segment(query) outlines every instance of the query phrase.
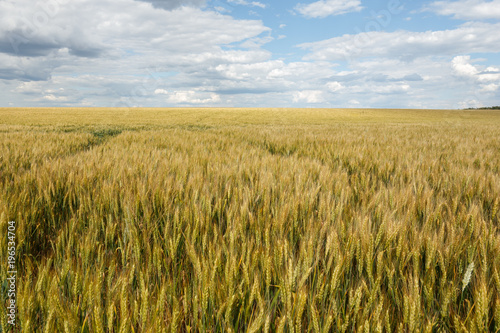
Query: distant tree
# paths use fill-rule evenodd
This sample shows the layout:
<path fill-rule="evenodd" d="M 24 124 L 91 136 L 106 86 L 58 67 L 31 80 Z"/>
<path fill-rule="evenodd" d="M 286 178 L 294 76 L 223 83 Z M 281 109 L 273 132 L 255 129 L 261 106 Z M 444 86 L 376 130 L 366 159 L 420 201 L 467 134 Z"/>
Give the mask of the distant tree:
<path fill-rule="evenodd" d="M 465 110 L 500 110 L 500 106 L 490 106 L 492 107 L 486 107 L 472 108 L 468 108 Z"/>

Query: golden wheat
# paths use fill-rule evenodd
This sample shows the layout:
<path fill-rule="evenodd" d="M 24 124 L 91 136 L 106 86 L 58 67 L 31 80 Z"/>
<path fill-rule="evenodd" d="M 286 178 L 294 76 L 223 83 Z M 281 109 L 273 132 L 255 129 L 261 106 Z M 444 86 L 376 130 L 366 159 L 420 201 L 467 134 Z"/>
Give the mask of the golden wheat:
<path fill-rule="evenodd" d="M 0 233 L 6 236 L 8 221 L 17 221 L 17 331 L 116 332 L 341 332 L 500 331 L 500 224 L 500 113 L 495 111 L 272 109 L 0 109 Z M 14 329 L 7 322 L 5 305 L 0 308 L 1 332 Z M 1 264 L 0 277 L 4 282 L 7 276 L 6 264 Z M 6 262 L 6 240 L 4 236 L 0 255 Z"/>

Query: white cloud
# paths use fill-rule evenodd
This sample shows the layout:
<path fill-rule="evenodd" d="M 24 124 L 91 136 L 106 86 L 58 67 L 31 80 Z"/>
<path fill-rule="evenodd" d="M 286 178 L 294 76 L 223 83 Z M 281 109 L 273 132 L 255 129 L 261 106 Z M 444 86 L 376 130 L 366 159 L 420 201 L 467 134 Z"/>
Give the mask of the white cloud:
<path fill-rule="evenodd" d="M 484 105 L 483 103 L 475 99 L 469 99 L 471 100 L 462 101 L 458 103 L 459 108 L 464 108 L 462 109 L 469 108 L 476 108 L 483 107 Z"/>
<path fill-rule="evenodd" d="M 479 74 L 479 78 L 480 82 L 485 82 L 500 81 L 500 68 L 492 67 L 488 67 L 483 71 Z"/>
<path fill-rule="evenodd" d="M 43 99 L 53 102 L 55 101 L 60 102 L 68 101 L 67 100 L 67 98 L 63 96 L 56 96 L 52 94 L 48 94 L 43 97 Z"/>
<path fill-rule="evenodd" d="M 421 57 L 447 55 L 453 55 L 462 53 L 493 52 L 500 52 L 500 23 L 491 24 L 487 23 L 466 23 L 455 29 L 438 31 L 414 32 L 401 30 L 393 32 L 369 32 L 352 35 L 346 35 L 312 43 L 305 43 L 298 45 L 303 49 L 312 51 L 304 58 L 308 60 L 348 60 L 373 56 L 405 59 L 409 60 Z"/>
<path fill-rule="evenodd" d="M 229 3 L 233 3 L 235 4 L 248 6 L 255 7 L 266 8 L 266 5 L 260 2 L 252 1 L 251 2 L 244 0 L 228 0 Z"/>
<path fill-rule="evenodd" d="M 319 90 L 303 90 L 305 91 L 300 91 L 294 92 L 293 97 L 293 102 L 297 103 L 300 102 L 305 102 L 309 104 L 315 104 L 324 102 L 325 100 L 323 96 L 323 91 Z"/>
<path fill-rule="evenodd" d="M 472 77 L 476 76 L 479 72 L 479 71 L 476 67 L 471 64 L 470 63 L 470 56 L 457 56 L 453 58 L 452 63 L 452 67 L 456 75 L 464 77 Z"/>
<path fill-rule="evenodd" d="M 452 67 L 456 75 L 464 77 L 472 78 L 477 81 L 482 83 L 500 81 L 500 69 L 492 66 L 488 67 L 483 70 L 480 66 L 476 66 L 471 64 L 472 61 L 470 56 L 455 56 L 452 61 Z"/>
<path fill-rule="evenodd" d="M 467 92 L 465 93 L 466 99 L 460 102 L 459 105 L 464 108 L 471 107 L 478 107 L 482 106 L 486 100 L 494 101 L 495 105 L 498 98 L 494 95 L 499 91 L 500 85 L 500 69 L 493 66 L 486 67 L 478 65 L 474 65 L 473 63 L 481 61 L 472 59 L 468 56 L 455 56 L 451 62 L 452 73 L 462 81 L 462 86 L 467 87 Z"/>
<path fill-rule="evenodd" d="M 218 74 L 220 78 L 231 80 L 229 84 L 234 85 L 237 83 L 249 83 L 256 89 L 260 89 L 264 88 L 273 90 L 280 89 L 287 89 L 291 87 L 322 84 L 318 81 L 326 78 L 334 73 L 332 64 L 320 62 L 313 63 L 303 62 L 293 62 L 288 64 L 281 60 L 271 60 L 267 61 L 251 63 L 244 63 L 222 64 L 218 65 L 213 68 L 214 72 Z"/>
<path fill-rule="evenodd" d="M 244 64 L 220 64 L 214 68 L 217 73 L 226 78 L 236 80 L 256 80 L 261 79 L 266 77 L 268 73 L 272 72 L 276 66 L 279 66 L 283 63 L 280 61 L 267 61 L 265 62 L 254 63 Z"/>
<path fill-rule="evenodd" d="M 220 97 L 218 94 L 214 93 L 199 92 L 192 90 L 187 91 L 177 91 L 170 94 L 168 98 L 169 102 L 176 104 L 212 104 L 220 102 Z"/>
<path fill-rule="evenodd" d="M 63 49 L 68 50 L 68 54 L 80 57 L 102 58 L 111 57 L 122 58 L 141 53 L 151 53 L 154 49 L 160 54 L 178 55 L 184 53 L 219 52 L 221 46 L 244 41 L 246 39 L 256 37 L 263 32 L 271 30 L 256 20 L 236 20 L 229 16 L 214 12 L 191 7 L 181 7 L 170 11 L 158 10 L 145 3 L 129 0 L 103 2 L 95 0 L 76 0 L 57 7 L 50 16 L 41 8 L 33 6 L 30 0 L 18 0 L 14 6 L 0 0 L 0 12 L 9 20 L 0 20 L 0 52 L 20 56 L 45 56 Z M 37 23 L 36 18 L 40 16 L 48 18 L 42 23 Z"/>
<path fill-rule="evenodd" d="M 269 60 L 254 64 L 244 63 L 221 64 L 202 69 L 202 63 L 191 68 L 197 72 L 165 76 L 153 73 L 158 80 L 149 77 L 103 74 L 72 76 L 55 75 L 47 81 L 13 83 L 10 88 L 4 88 L 5 97 L 0 93 L 0 99 L 20 97 L 25 101 L 34 101 L 29 106 L 71 105 L 78 106 L 90 105 L 101 106 L 153 106 L 160 107 L 182 105 L 224 106 L 317 107 L 400 107 L 445 108 L 460 107 L 460 101 L 477 100 L 486 105 L 494 105 L 498 91 L 493 91 L 496 81 L 484 82 L 458 77 L 451 66 L 452 58 L 418 58 L 409 63 L 395 59 L 373 59 L 351 63 L 348 68 L 337 72 L 331 63 L 315 62 L 286 63 L 280 60 Z M 474 60 L 470 60 L 480 73 L 491 75 L 497 66 L 481 66 Z M 42 98 L 50 94 L 59 97 L 67 97 L 67 102 L 51 101 Z M 351 100 L 360 101 L 359 105 L 349 104 Z"/>
<path fill-rule="evenodd" d="M 20 84 L 13 91 L 18 93 L 29 94 L 41 94 L 43 91 L 42 87 L 41 87 L 39 82 L 35 81 L 32 81 L 28 82 L 24 82 Z"/>
<path fill-rule="evenodd" d="M 59 0 L 61 4 L 54 8 L 48 20 L 32 28 L 32 19 L 40 13 L 48 15 L 41 6 L 42 2 L 34 5 L 28 0 L 21 0 L 14 2 L 0 0 L 0 11 L 5 19 L 0 20 L 0 80 L 11 80 L 10 91 L 16 95 L 20 105 L 35 105 L 52 102 L 54 106 L 63 100 L 59 94 L 48 93 L 46 89 L 57 89 L 61 86 L 68 87 L 64 100 L 75 105 L 89 104 L 89 98 L 99 105 L 113 106 L 118 103 L 131 106 L 150 105 L 163 106 L 166 101 L 154 92 L 159 89 L 170 91 L 189 91 L 204 84 L 211 75 L 208 69 L 220 64 L 251 63 L 269 60 L 271 53 L 258 46 L 268 40 L 259 40 L 259 35 L 270 30 L 260 20 L 242 20 L 201 8 L 181 6 L 168 11 L 155 8 L 148 3 L 129 0 L 112 0 L 104 2 L 96 0 L 75 0 L 70 2 Z M 190 98 L 193 103 L 217 102 L 217 96 L 196 94 L 194 96 L 186 95 L 186 103 Z M 42 81 L 31 88 L 17 81 Z M 182 93 L 172 96 L 171 101 L 182 100 Z M 12 98 L 0 96 L 0 102 Z M 252 40 L 252 49 L 244 48 L 251 45 L 247 40 Z M 18 43 L 11 44 L 12 37 Z"/>
<path fill-rule="evenodd" d="M 311 18 L 324 18 L 328 16 L 332 16 L 344 14 L 351 12 L 357 12 L 362 10 L 361 1 L 359 0 L 322 0 L 307 4 L 299 3 L 295 8 L 296 11 L 306 17 Z"/>
<path fill-rule="evenodd" d="M 88 10 L 81 1 L 68 2 L 64 0 L 54 0 L 48 3 L 42 2 L 34 3 L 27 0 L 19 0 L 14 4 L 8 1 L 0 1 L 0 11 L 3 17 L 9 17 L 0 21 L 0 53 L 12 54 L 18 56 L 26 56 L 35 57 L 48 55 L 57 50 L 67 49 L 70 54 L 82 57 L 96 57 L 103 53 L 107 47 L 98 36 L 89 34 L 89 29 L 81 29 L 89 24 L 83 18 Z"/>
<path fill-rule="evenodd" d="M 481 90 L 484 92 L 496 92 L 500 86 L 500 84 L 496 83 L 490 83 L 492 84 L 488 84 L 482 85 Z"/>
<path fill-rule="evenodd" d="M 449 66 L 451 59 L 436 57 L 426 57 L 407 62 L 402 60 L 385 58 L 377 58 L 349 63 L 349 70 L 342 71 L 330 76 L 324 90 L 326 101 L 330 101 L 334 106 L 347 107 L 393 107 L 397 108 L 401 106 L 421 108 L 451 108 L 458 107 L 458 101 L 452 97 L 456 92 L 461 91 L 461 97 L 467 95 L 463 92 L 471 88 L 457 83 L 463 81 L 454 76 Z M 328 89 L 331 82 L 338 82 L 343 88 L 338 91 L 332 91 Z M 339 84 L 331 84 L 330 87 L 337 88 Z M 353 104 L 349 101 L 357 101 L 361 104 Z"/>
<path fill-rule="evenodd" d="M 169 92 L 167 90 L 163 89 L 157 89 L 153 92 L 156 94 L 161 94 L 168 95 Z"/>
<path fill-rule="evenodd" d="M 500 19 L 500 0 L 485 1 L 483 0 L 461 0 L 457 1 L 436 1 L 425 7 L 424 10 L 431 11 L 443 16 L 452 16 L 456 19 L 469 20 L 496 19 Z"/>
<path fill-rule="evenodd" d="M 452 67 L 454 74 L 460 77 L 466 78 L 472 81 L 472 85 L 478 85 L 478 90 L 484 93 L 496 92 L 500 86 L 500 69 L 490 66 L 483 70 L 478 66 L 471 64 L 472 61 L 470 56 L 456 56 L 452 61 Z"/>
<path fill-rule="evenodd" d="M 340 82 L 334 81 L 332 82 L 328 82 L 327 85 L 328 90 L 332 92 L 335 92 L 343 89 L 344 87 Z"/>

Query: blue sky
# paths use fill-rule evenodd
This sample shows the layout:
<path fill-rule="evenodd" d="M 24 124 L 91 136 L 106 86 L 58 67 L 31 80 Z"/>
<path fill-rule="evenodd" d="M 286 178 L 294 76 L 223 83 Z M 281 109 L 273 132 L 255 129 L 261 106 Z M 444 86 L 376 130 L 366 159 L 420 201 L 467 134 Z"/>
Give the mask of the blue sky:
<path fill-rule="evenodd" d="M 262 1 L 242 0 L 55 0 L 0 0 L 0 107 L 19 106 L 176 107 L 180 106 L 289 107 L 463 108 L 500 105 L 500 1 L 460 0 L 447 1 L 379 0 Z"/>

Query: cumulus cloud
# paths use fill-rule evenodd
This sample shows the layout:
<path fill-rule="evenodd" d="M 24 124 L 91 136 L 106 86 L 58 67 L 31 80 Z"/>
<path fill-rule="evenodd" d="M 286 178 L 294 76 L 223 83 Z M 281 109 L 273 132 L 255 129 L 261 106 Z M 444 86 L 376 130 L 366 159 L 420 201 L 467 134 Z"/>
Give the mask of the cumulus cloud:
<path fill-rule="evenodd" d="M 500 19 L 500 0 L 485 1 L 483 0 L 462 0 L 458 1 L 436 1 L 425 7 L 424 10 L 431 11 L 443 16 L 452 16 L 456 19 L 467 20 Z"/>
<path fill-rule="evenodd" d="M 479 107 L 484 106 L 484 101 L 489 100 L 494 101 L 499 99 L 494 95 L 498 94 L 500 86 L 500 69 L 493 66 L 484 67 L 484 66 L 473 64 L 482 61 L 478 59 L 473 59 L 468 55 L 455 56 L 451 62 L 452 71 L 454 76 L 459 78 L 463 86 L 467 88 L 467 93 L 463 95 L 466 97 L 461 96 L 462 101 L 459 102 L 460 107 L 466 108 L 469 107 Z"/>
<path fill-rule="evenodd" d="M 153 92 L 156 94 L 161 94 L 168 95 L 168 91 L 164 89 L 157 89 Z"/>
<path fill-rule="evenodd" d="M 63 102 L 67 101 L 67 98 L 64 96 L 56 96 L 53 94 L 48 94 L 43 97 L 43 99 L 54 102 Z"/>
<path fill-rule="evenodd" d="M 188 91 L 176 91 L 168 94 L 168 98 L 169 102 L 176 104 L 213 104 L 219 102 L 221 100 L 219 95 L 215 93 L 211 92 L 211 93 L 195 91 L 193 89 Z"/>
<path fill-rule="evenodd" d="M 327 85 L 328 90 L 332 92 L 335 92 L 343 89 L 344 87 L 341 83 L 337 81 L 332 81 L 334 82 L 328 82 Z"/>
<path fill-rule="evenodd" d="M 270 55 L 259 50 L 249 51 L 242 49 L 226 50 L 222 47 L 237 43 L 241 43 L 270 30 L 257 20 L 237 20 L 225 15 L 192 7 L 181 7 L 168 11 L 158 10 L 144 3 L 130 0 L 118 0 L 107 2 L 102 2 L 95 0 L 78 0 L 58 3 L 52 0 L 54 5 L 48 9 L 38 4 L 32 7 L 30 0 L 18 0 L 15 5 L 9 1 L 0 1 L 0 10 L 6 19 L 0 20 L 0 59 L 0 78 L 5 79 L 34 80 L 48 80 L 55 69 L 63 68 L 69 72 L 73 70 L 84 71 L 89 67 L 102 73 L 120 72 L 126 67 L 131 75 L 138 73 L 145 74 L 145 69 L 150 63 L 161 65 L 166 71 L 175 66 L 188 67 L 206 65 L 210 62 L 254 61 L 255 57 L 266 58 Z"/>
<path fill-rule="evenodd" d="M 452 67 L 455 73 L 459 76 L 468 77 L 472 77 L 476 76 L 479 72 L 479 71 L 476 67 L 471 64 L 470 63 L 470 56 L 456 56 L 452 61 Z"/>
<path fill-rule="evenodd" d="M 357 12 L 362 10 L 361 1 L 359 0 L 322 0 L 307 4 L 299 3 L 295 8 L 296 11 L 302 15 L 309 18 L 324 18 L 328 16 L 332 16 L 344 14 L 351 12 Z"/>
<path fill-rule="evenodd" d="M 266 62 L 272 57 L 269 51 L 261 49 L 261 45 L 269 41 L 269 37 L 259 35 L 270 30 L 259 20 L 242 20 L 200 7 L 201 1 L 165 2 L 161 9 L 144 2 L 132 0 L 112 0 L 104 2 L 95 0 L 48 0 L 49 4 L 56 4 L 49 10 L 41 7 L 42 2 L 33 5 L 29 0 L 0 1 L 2 16 L 0 23 L 0 82 L 9 87 L 10 95 L 16 95 L 25 106 L 28 100 L 33 105 L 59 104 L 117 106 L 138 106 L 142 105 L 161 106 L 180 104 L 218 104 L 221 95 L 216 91 L 230 88 L 250 91 L 255 88 L 255 84 L 242 80 L 241 86 L 235 88 L 231 78 L 225 79 L 222 73 L 214 69 L 221 65 L 241 65 Z M 41 23 L 33 20 L 40 16 L 48 18 Z M 41 84 L 26 85 L 37 79 Z M 67 91 L 60 92 L 58 87 L 68 87 Z M 209 87 L 204 91 L 198 91 L 199 87 Z M 7 80 L 15 83 L 7 85 Z"/>
<path fill-rule="evenodd" d="M 451 30 L 415 32 L 401 30 L 393 32 L 380 32 L 376 31 L 342 36 L 316 42 L 299 44 L 300 48 L 311 51 L 304 59 L 311 60 L 349 60 L 359 58 L 376 56 L 381 57 L 399 58 L 409 60 L 421 57 L 458 54 L 462 53 L 493 52 L 500 52 L 500 34 L 496 33 L 500 30 L 500 23 L 491 24 L 487 23 L 468 23 Z"/>
<path fill-rule="evenodd" d="M 0 10 L 7 19 L 0 21 L 0 53 L 7 53 L 20 56 L 44 56 L 55 50 L 66 48 L 70 54 L 85 57 L 100 57 L 108 55 L 104 51 L 123 51 L 132 50 L 138 52 L 155 48 L 178 53 L 200 50 L 196 53 L 212 51 L 214 47 L 233 43 L 257 36 L 264 31 L 270 31 L 258 20 L 237 20 L 221 14 L 190 7 L 181 7 L 167 12 L 156 10 L 139 2 L 128 0 L 105 2 L 94 0 L 77 0 L 55 7 L 49 16 L 43 7 L 32 8 L 30 0 L 19 0 L 16 6 L 8 6 L 9 2 L 0 2 Z M 39 17 L 44 17 L 43 22 L 37 22 Z"/>
<path fill-rule="evenodd" d="M 403 104 L 407 107 L 414 108 L 445 108 L 458 107 L 457 101 L 441 98 L 459 91 L 463 91 L 464 87 L 458 87 L 455 82 L 462 81 L 452 75 L 449 65 L 449 59 L 442 57 L 415 58 L 412 62 L 391 58 L 377 58 L 363 59 L 349 64 L 349 70 L 343 70 L 329 77 L 325 83 L 325 99 L 335 105 L 341 105 L 345 107 L 357 107 L 348 101 L 359 101 L 361 107 L 399 107 Z M 343 87 L 335 92 L 339 85 Z M 427 93 L 432 90 L 432 94 Z"/>
<path fill-rule="evenodd" d="M 319 90 L 303 90 L 305 91 L 300 91 L 294 92 L 293 96 L 293 100 L 295 103 L 300 102 L 305 102 L 309 104 L 314 104 L 324 102 L 325 100 L 323 96 L 323 91 Z"/>
<path fill-rule="evenodd" d="M 464 77 L 474 78 L 480 82 L 487 82 L 500 81 L 500 69 L 492 66 L 482 69 L 478 66 L 471 64 L 472 61 L 470 56 L 457 56 L 453 58 L 452 63 L 452 67 L 456 75 Z"/>
<path fill-rule="evenodd" d="M 20 0 L 15 3 L 8 1 L 0 1 L 0 10 L 2 17 L 0 24 L 0 52 L 20 56 L 27 56 L 32 57 L 45 56 L 54 51 L 66 48 L 69 53 L 81 57 L 99 57 L 107 47 L 97 35 L 93 35 L 91 29 L 83 29 L 89 22 L 84 17 L 90 14 L 82 1 L 68 2 L 64 0 L 54 0 L 34 3 L 28 0 Z"/>
<path fill-rule="evenodd" d="M 500 85 L 500 69 L 492 66 L 483 69 L 479 66 L 472 64 L 471 56 L 466 56 L 458 56 L 454 57 L 451 63 L 452 68 L 455 75 L 464 78 L 468 79 L 474 84 L 478 84 L 480 90 L 487 93 L 497 91 Z"/>

